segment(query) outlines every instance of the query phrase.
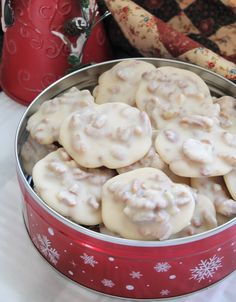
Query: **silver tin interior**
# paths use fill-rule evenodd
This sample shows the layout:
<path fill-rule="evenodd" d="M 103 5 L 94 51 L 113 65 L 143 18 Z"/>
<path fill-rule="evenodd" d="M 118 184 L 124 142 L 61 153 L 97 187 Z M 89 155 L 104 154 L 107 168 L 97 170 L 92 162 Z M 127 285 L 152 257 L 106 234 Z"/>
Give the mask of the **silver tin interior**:
<path fill-rule="evenodd" d="M 26 189 L 33 199 L 45 210 L 51 215 L 64 224 L 82 233 L 97 239 L 122 245 L 145 247 L 150 247 L 169 246 L 193 242 L 212 236 L 229 228 L 236 224 L 236 217 L 224 224 L 206 232 L 188 237 L 173 239 L 162 241 L 142 241 L 117 238 L 99 233 L 95 232 L 77 224 L 61 215 L 49 207 L 34 191 L 27 180 L 27 176 L 24 172 L 21 161 L 20 152 L 22 144 L 26 139 L 28 135 L 26 128 L 27 122 L 29 118 L 38 108 L 44 101 L 51 99 L 62 93 L 66 90 L 74 86 L 80 89 L 87 89 L 92 90 L 96 86 L 98 77 L 105 71 L 109 69 L 122 60 L 113 60 L 83 68 L 68 75 L 60 79 L 51 85 L 41 93 L 38 96 L 30 105 L 22 117 L 17 130 L 15 142 L 15 152 L 18 174 L 24 184 Z M 166 66 L 170 66 L 184 69 L 192 71 L 200 76 L 206 83 L 210 89 L 213 96 L 219 97 L 225 95 L 236 96 L 236 85 L 227 79 L 203 68 L 187 63 L 172 60 L 148 58 L 133 58 L 139 60 L 143 60 L 153 64 L 157 67 Z"/>

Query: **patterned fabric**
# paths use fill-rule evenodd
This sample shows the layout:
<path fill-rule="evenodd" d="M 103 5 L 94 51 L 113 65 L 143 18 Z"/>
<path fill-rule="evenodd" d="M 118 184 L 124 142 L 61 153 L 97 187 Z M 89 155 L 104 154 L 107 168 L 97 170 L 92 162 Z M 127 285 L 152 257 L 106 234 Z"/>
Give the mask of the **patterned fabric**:
<path fill-rule="evenodd" d="M 236 80 L 236 65 L 232 62 L 224 58 L 203 45 L 196 40 L 192 39 L 178 29 L 178 31 L 170 24 L 157 17 L 156 14 L 160 12 L 162 5 L 166 5 L 167 1 L 140 1 L 144 4 L 148 4 L 149 10 L 154 11 L 155 15 L 137 4 L 133 1 L 123 0 L 105 0 L 107 6 L 126 39 L 121 40 L 122 34 L 118 34 L 117 28 L 110 37 L 113 42 L 115 37 L 116 45 L 130 51 L 130 55 L 133 55 L 131 46 L 143 56 L 156 57 L 173 58 L 189 62 L 211 70 L 231 80 Z M 198 0 L 185 7 L 185 10 L 192 11 L 191 5 L 195 5 L 202 2 Z M 169 18 L 173 20 L 171 16 L 170 9 L 165 14 L 165 19 Z M 195 18 L 195 25 L 200 23 L 199 18 Z M 174 5 L 176 12 L 181 7 Z M 204 13 L 208 18 L 210 14 L 208 11 Z M 178 3 L 175 1 L 168 1 L 170 3 Z M 197 32 L 191 35 L 199 36 Z M 225 24 L 230 21 L 224 20 Z M 202 38 L 208 40 L 206 36 Z M 152 4 L 151 9 L 149 4 Z M 183 3 L 186 5 L 186 1 Z"/>
<path fill-rule="evenodd" d="M 134 2 L 139 5 L 152 14 L 173 27 L 176 30 L 186 35 L 197 42 L 231 61 L 236 62 L 236 0 L 135 0 Z M 121 50 L 122 55 L 127 54 L 127 56 L 137 54 L 137 51 L 129 45 L 113 18 L 109 18 L 107 26 L 109 33 L 110 39 L 115 49 L 115 53 L 119 56 L 120 52 L 117 49 Z"/>

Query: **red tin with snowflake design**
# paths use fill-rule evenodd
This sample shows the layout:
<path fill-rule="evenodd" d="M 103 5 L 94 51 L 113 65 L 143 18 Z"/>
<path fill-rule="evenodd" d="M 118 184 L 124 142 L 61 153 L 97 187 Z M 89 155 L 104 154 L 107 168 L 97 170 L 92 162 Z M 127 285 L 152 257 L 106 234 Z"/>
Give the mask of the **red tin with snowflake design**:
<path fill-rule="evenodd" d="M 53 34 L 53 31 L 63 33 L 63 26 L 66 21 L 75 17 L 81 16 L 81 12 L 80 1 L 70 0 L 57 0 L 51 1 L 47 0 L 29 1 L 18 0 L 13 2 L 14 22 L 10 27 L 7 27 L 4 36 L 0 74 L 1 72 L 1 86 L 5 93 L 15 100 L 25 105 L 29 105 L 38 94 L 52 83 L 66 74 L 67 70 L 71 67 L 68 63 L 69 50 L 59 37 Z M 111 53 L 107 37 L 102 23 L 100 21 L 93 29 L 84 48 L 83 63 L 101 62 L 111 59 Z M 67 38 L 75 43 L 74 37 L 67 36 Z"/>
<path fill-rule="evenodd" d="M 190 237 L 157 242 L 150 241 L 146 242 L 117 238 L 99 233 L 76 224 L 58 214 L 44 203 L 33 190 L 27 177 L 24 173 L 19 155 L 21 146 L 27 136 L 26 125 L 29 116 L 35 109 L 37 105 L 54 96 L 56 91 L 69 88 L 76 85 L 80 88 L 89 88 L 97 84 L 98 75 L 110 68 L 119 61 L 112 61 L 85 68 L 65 77 L 49 87 L 44 92 L 40 94 L 23 116 L 18 129 L 16 140 L 17 174 L 23 197 L 23 211 L 27 229 L 30 237 L 35 246 L 48 262 L 60 272 L 75 282 L 102 293 L 125 298 L 144 299 L 159 299 L 181 296 L 207 287 L 226 277 L 236 269 L 236 218 L 208 232 Z M 236 86 L 223 78 L 201 68 L 185 63 L 175 61 L 158 59 L 144 59 L 158 66 L 172 66 L 191 70 L 201 75 L 215 95 L 235 94 Z"/>

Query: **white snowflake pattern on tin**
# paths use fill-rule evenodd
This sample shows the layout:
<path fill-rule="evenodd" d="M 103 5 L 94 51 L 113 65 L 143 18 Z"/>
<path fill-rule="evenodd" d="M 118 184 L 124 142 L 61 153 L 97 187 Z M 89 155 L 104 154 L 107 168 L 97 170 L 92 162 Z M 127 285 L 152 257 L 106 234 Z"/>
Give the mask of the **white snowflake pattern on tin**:
<path fill-rule="evenodd" d="M 158 272 L 167 272 L 171 267 L 171 265 L 167 262 L 159 262 L 154 266 L 154 270 L 155 268 L 156 272 L 160 273 Z"/>
<path fill-rule="evenodd" d="M 139 271 L 135 272 L 137 271 L 132 271 L 130 274 L 130 276 L 134 279 L 139 279 L 143 276 Z"/>
<path fill-rule="evenodd" d="M 134 290 L 135 287 L 132 285 L 128 284 L 127 286 L 126 284 L 126 289 L 130 291 Z"/>
<path fill-rule="evenodd" d="M 77 264 L 76 264 L 74 260 L 73 260 L 69 263 L 74 267 L 76 267 Z"/>
<path fill-rule="evenodd" d="M 172 280 L 176 279 L 176 275 L 171 275 L 170 274 L 169 279 Z"/>
<path fill-rule="evenodd" d="M 49 227 L 48 229 L 48 233 L 52 236 L 54 236 L 54 232 L 53 228 Z"/>
<path fill-rule="evenodd" d="M 200 261 L 200 263 L 194 269 L 190 269 L 191 275 L 190 280 L 193 279 L 197 281 L 199 283 L 203 280 L 213 277 L 213 276 L 218 269 L 222 267 L 222 259 L 225 257 L 218 257 L 215 255 L 211 258 L 205 259 Z"/>
<path fill-rule="evenodd" d="M 49 259 L 49 260 L 52 264 L 56 265 L 60 257 L 60 255 L 56 249 L 52 247 L 51 246 L 51 242 L 47 237 L 47 236 L 39 234 L 35 234 L 37 235 L 33 238 L 33 241 L 38 249 L 40 250 L 45 257 Z"/>
<path fill-rule="evenodd" d="M 106 287 L 112 288 L 114 285 L 115 287 L 115 285 L 112 280 L 108 279 L 104 279 L 100 282 Z"/>
<path fill-rule="evenodd" d="M 82 258 L 84 260 L 84 264 L 89 265 L 93 267 L 98 263 L 94 258 L 94 256 L 90 256 L 85 253 L 82 253 L 84 254 L 79 257 Z"/>
<path fill-rule="evenodd" d="M 160 292 L 160 293 L 162 296 L 166 296 L 169 295 L 170 291 L 171 290 L 166 289 L 162 289 Z"/>

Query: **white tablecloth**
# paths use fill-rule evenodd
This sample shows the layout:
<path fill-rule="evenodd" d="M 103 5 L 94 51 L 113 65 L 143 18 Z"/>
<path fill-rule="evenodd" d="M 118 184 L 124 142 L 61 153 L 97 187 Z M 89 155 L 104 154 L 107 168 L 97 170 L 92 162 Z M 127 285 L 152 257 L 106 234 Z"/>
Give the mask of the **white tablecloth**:
<path fill-rule="evenodd" d="M 60 275 L 49 265 L 42 258 L 35 249 L 31 243 L 26 232 L 23 222 L 21 210 L 21 199 L 15 171 L 14 144 L 15 132 L 20 119 L 26 107 L 22 106 L 11 100 L 2 92 L 0 95 L 0 136 L 1 140 L 0 151 L 0 186 L 1 190 L 0 197 L 0 301 L 9 302 L 68 302 L 77 302 L 81 301 L 86 302 L 104 302 L 121 301 L 121 299 L 116 299 L 92 292 L 78 285 L 71 282 Z M 233 273 L 222 282 L 212 287 L 200 292 L 179 299 L 180 302 L 231 302 L 236 301 L 236 273 Z"/>

